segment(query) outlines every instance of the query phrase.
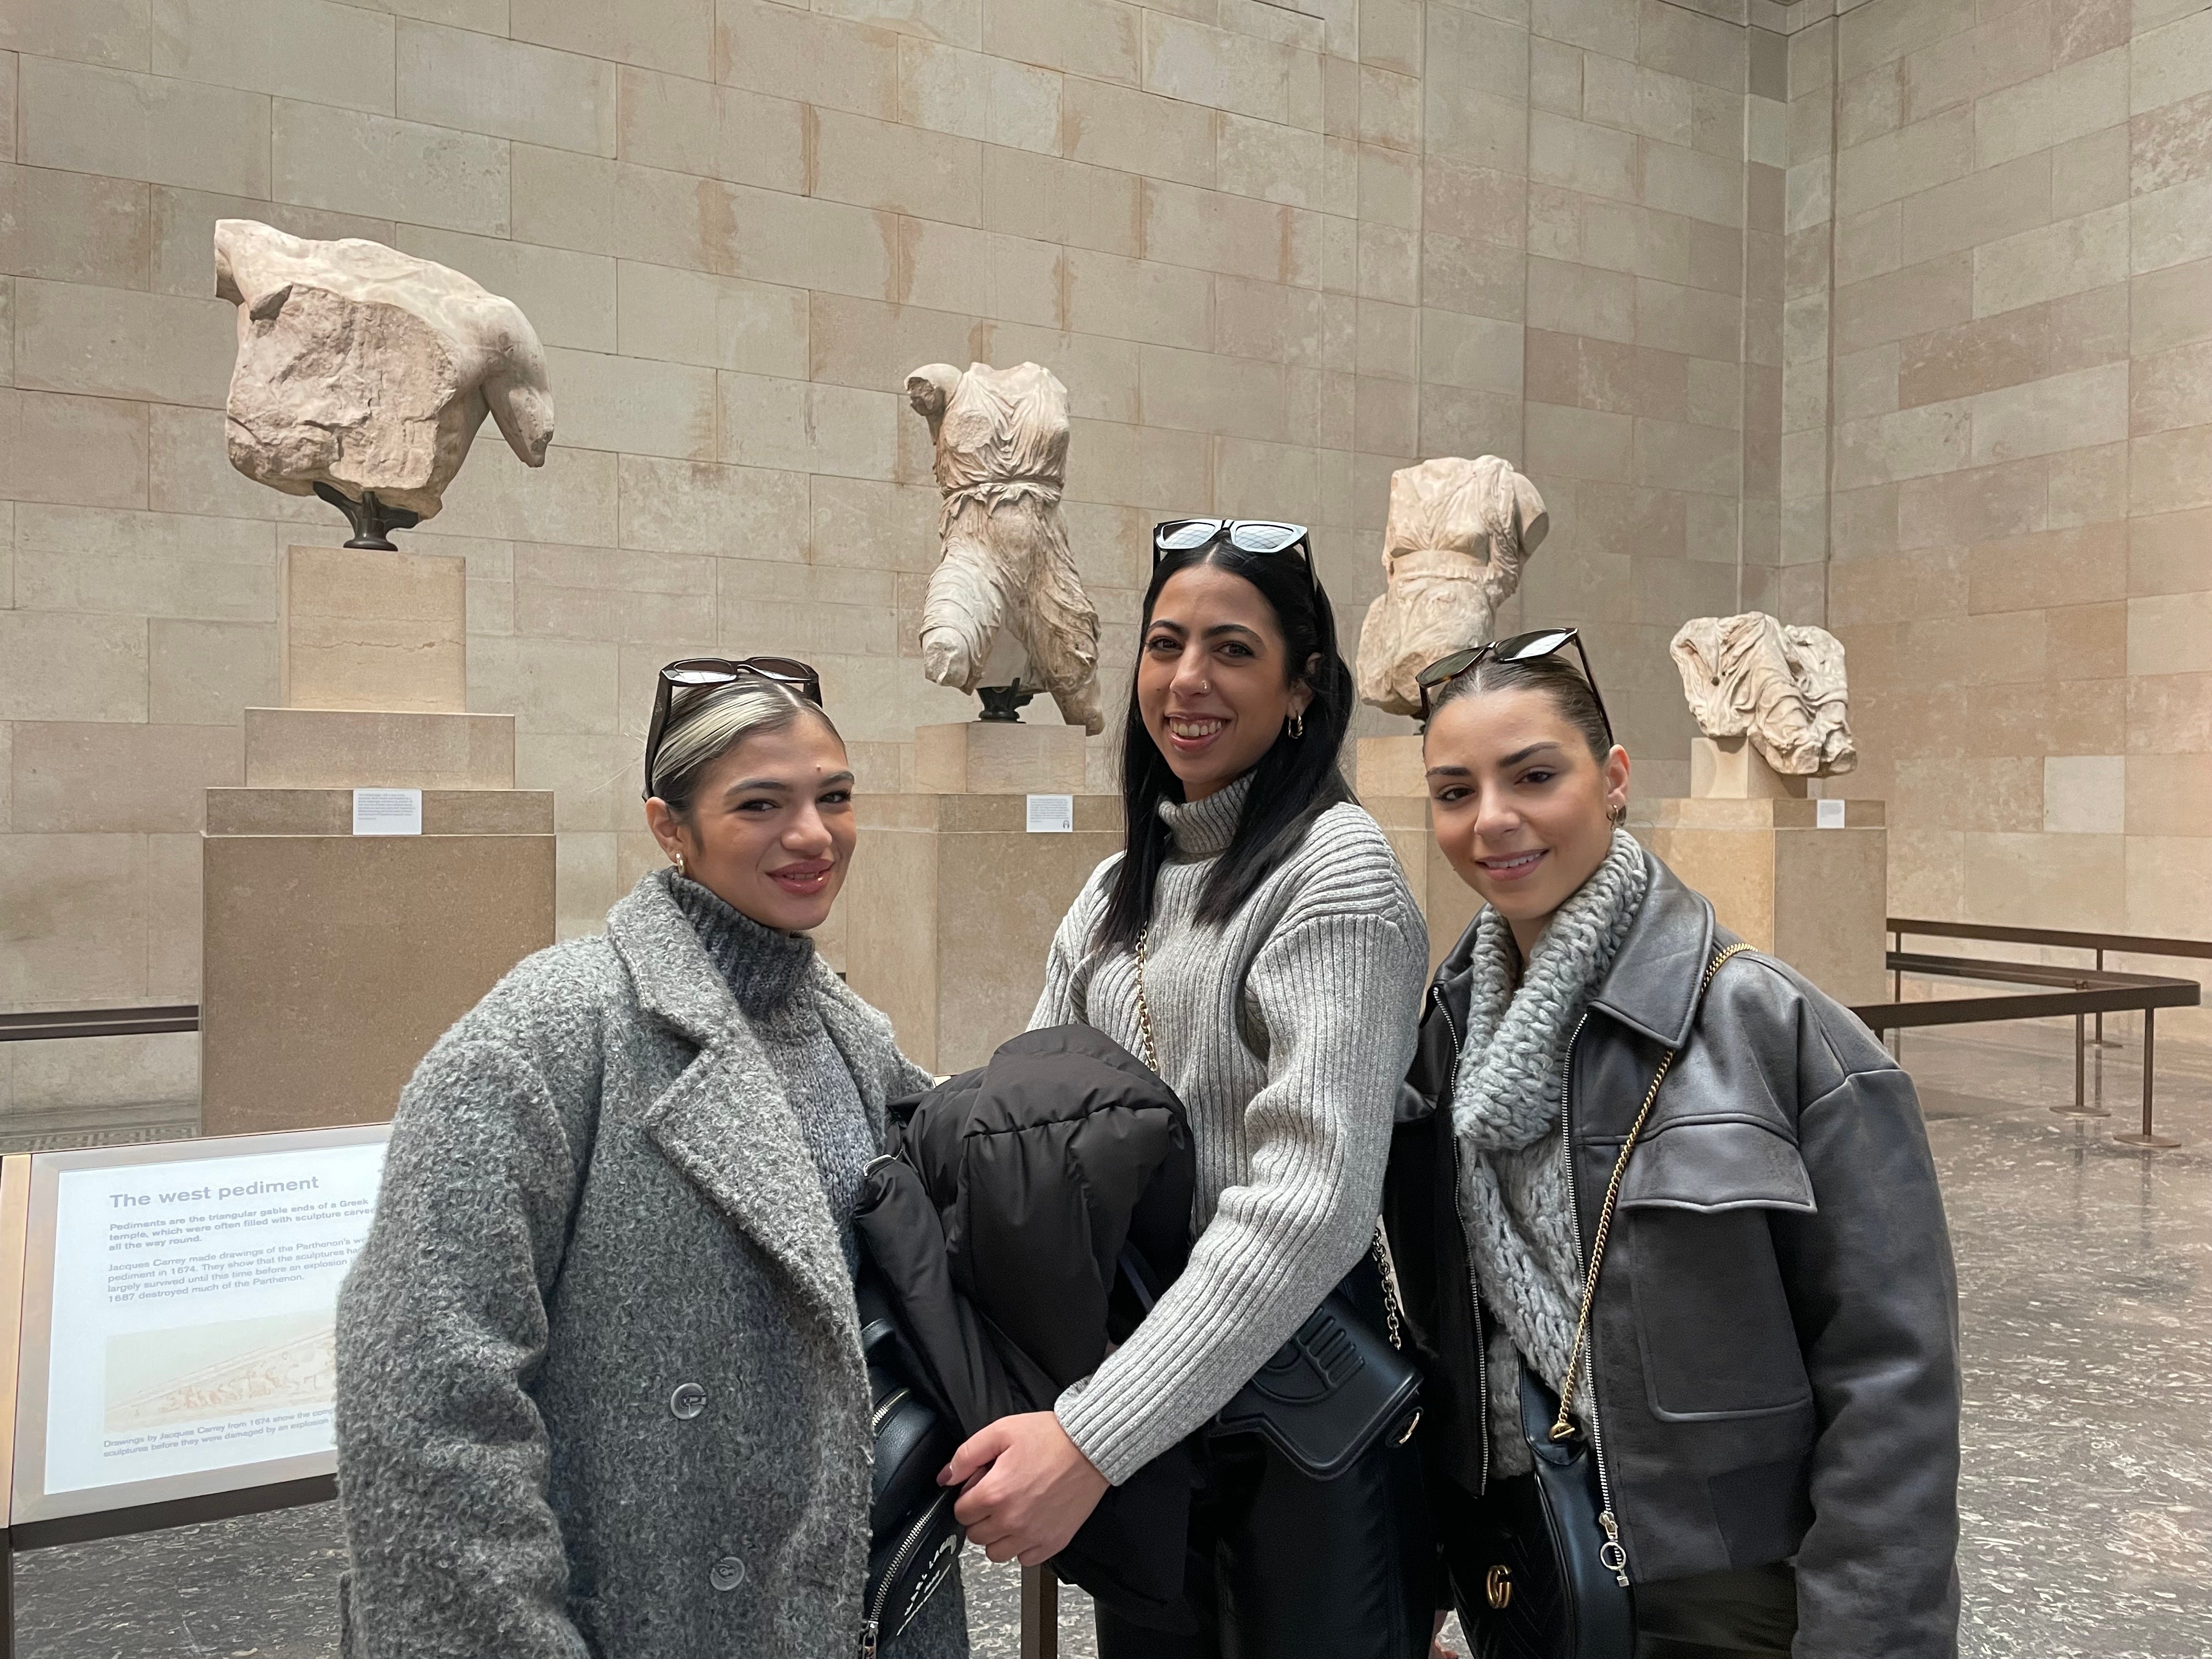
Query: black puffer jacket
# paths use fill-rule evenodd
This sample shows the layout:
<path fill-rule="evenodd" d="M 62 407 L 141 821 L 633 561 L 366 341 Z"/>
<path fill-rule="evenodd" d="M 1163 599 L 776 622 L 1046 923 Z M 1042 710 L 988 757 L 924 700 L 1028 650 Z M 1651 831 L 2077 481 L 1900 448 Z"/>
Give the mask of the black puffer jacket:
<path fill-rule="evenodd" d="M 855 1207 L 854 1225 L 932 1389 L 966 1437 L 1002 1415 L 1051 1409 L 1061 1389 L 1091 1373 L 1143 1316 L 1117 1268 L 1126 1243 L 1163 1285 L 1178 1275 L 1188 1260 L 1195 1168 L 1185 1111 L 1171 1088 L 1094 1027 L 1068 1025 L 1030 1031 L 1002 1045 L 988 1064 L 891 1106 L 891 1152 L 872 1165 Z M 1192 1469 L 1180 1447 L 1109 1492 L 1054 1567 L 1099 1599 L 1141 1618 L 1175 1605 L 1181 1592 Z"/>
<path fill-rule="evenodd" d="M 1940 1195 L 1912 1083 L 1858 1021 L 1784 964 L 1755 952 L 1731 959 L 1694 1007 L 1705 965 L 1733 938 L 1717 927 L 1710 904 L 1653 858 L 1649 894 L 1569 1047 L 1562 1088 L 1583 1263 L 1615 1158 L 1664 1053 L 1680 1049 L 1626 1175 L 1591 1322 L 1597 1451 L 1637 1581 L 1671 1579 L 1796 1559 L 1801 1659 L 1948 1659 L 1956 1652 L 1959 1382 L 1954 1273 Z M 1468 998 L 1471 928 L 1432 982 L 1395 1145 L 1385 1206 L 1409 1327 L 1425 1369 L 1424 1431 L 1440 1527 L 1488 1478 L 1482 1370 L 1485 1334 L 1459 1218 L 1449 1098 Z"/>

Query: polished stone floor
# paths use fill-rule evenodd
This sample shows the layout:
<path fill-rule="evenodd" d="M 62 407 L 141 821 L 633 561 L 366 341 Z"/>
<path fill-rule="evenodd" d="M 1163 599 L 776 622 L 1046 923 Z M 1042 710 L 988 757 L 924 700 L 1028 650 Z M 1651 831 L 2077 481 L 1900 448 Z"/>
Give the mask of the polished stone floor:
<path fill-rule="evenodd" d="M 2161 1042 L 2160 1127 L 2190 1143 L 2180 1151 L 2142 1154 L 2108 1139 L 2135 1115 L 2140 1081 L 2131 1030 L 2128 1046 L 2100 1053 L 2090 1071 L 2090 1097 L 2112 1107 L 2113 1118 L 2075 1119 L 2048 1109 L 2073 1099 L 2070 1029 L 2011 1024 L 1905 1036 L 1903 1060 L 1921 1083 L 1960 1260 L 1966 1376 L 1963 1653 L 1973 1659 L 2041 1656 L 2108 1659 L 2204 1659 L 2212 1654 L 2212 1048 Z M 27 1659 L 325 1659 L 337 1652 L 331 1587 L 342 1553 L 334 1510 L 326 1506 L 18 1558 L 17 1652 Z M 1011 1571 L 989 1567 L 968 1555 L 975 1651 L 988 1659 L 1015 1659 L 1018 1590 Z M 1066 1595 L 1061 1652 L 1073 1659 L 1095 1653 L 1080 1598 Z"/>

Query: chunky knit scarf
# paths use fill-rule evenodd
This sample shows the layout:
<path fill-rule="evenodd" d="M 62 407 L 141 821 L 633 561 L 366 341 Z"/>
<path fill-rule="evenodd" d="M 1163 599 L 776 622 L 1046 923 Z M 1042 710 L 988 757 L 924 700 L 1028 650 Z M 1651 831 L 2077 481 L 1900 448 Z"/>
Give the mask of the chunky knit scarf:
<path fill-rule="evenodd" d="M 1523 972 L 1509 924 L 1492 908 L 1479 915 L 1472 957 L 1468 1024 L 1455 1082 L 1452 1122 L 1460 1146 L 1461 1212 L 1484 1304 L 1495 1318 L 1490 1358 L 1490 1424 L 1495 1464 L 1501 1474 L 1525 1473 L 1532 1465 L 1518 1423 L 1517 1367 L 1523 1356 L 1547 1383 L 1556 1389 L 1569 1363 L 1582 1291 L 1571 1201 L 1561 1138 L 1561 1069 L 1569 1037 L 1634 920 L 1650 884 L 1650 869 L 1643 848 L 1627 832 L 1616 830 L 1607 860 L 1551 918 Z"/>

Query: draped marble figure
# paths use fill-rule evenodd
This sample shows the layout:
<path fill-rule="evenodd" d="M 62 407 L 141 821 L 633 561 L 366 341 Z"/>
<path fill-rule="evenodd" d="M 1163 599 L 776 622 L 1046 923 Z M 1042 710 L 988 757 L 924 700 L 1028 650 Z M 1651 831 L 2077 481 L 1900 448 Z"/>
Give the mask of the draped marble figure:
<path fill-rule="evenodd" d="M 525 465 L 542 467 L 553 430 L 553 404 L 541 342 L 520 308 L 459 272 L 366 240 L 304 240 L 251 220 L 222 219 L 214 227 L 216 294 L 237 305 L 238 355 L 226 406 L 228 458 L 244 475 L 288 494 L 323 494 L 369 534 L 434 517 L 488 413 Z"/>
<path fill-rule="evenodd" d="M 1836 637 L 1818 627 L 1784 624 L 1769 614 L 1754 612 L 1691 620 L 1674 635 L 1670 649 L 1682 678 L 1686 700 L 1701 732 L 1711 739 L 1744 737 L 1775 771 L 1787 776 L 1827 776 L 1851 771 L 1858 758 L 1849 727 L 1844 649 Z"/>
<path fill-rule="evenodd" d="M 1024 684 L 1050 692 L 1066 721 L 1095 735 L 1104 728 L 1096 676 L 1099 623 L 1075 568 L 1060 507 L 1070 431 L 1066 387 L 1048 369 L 1027 362 L 1005 369 L 973 362 L 964 372 L 949 364 L 926 364 L 906 379 L 909 403 L 927 421 L 935 448 L 934 473 L 945 496 L 939 525 L 943 556 L 928 584 L 920 639 L 926 675 L 933 682 L 971 693 L 981 684 L 995 641 L 1004 629 L 1027 652 Z"/>
<path fill-rule="evenodd" d="M 1414 678 L 1424 666 L 1451 652 L 1492 639 L 1497 609 L 1517 590 L 1526 562 L 1548 532 L 1548 515 L 1534 483 L 1498 456 L 1437 458 L 1393 472 L 1382 557 L 1387 586 L 1366 614 L 1358 651 L 1358 686 L 1362 701 L 1391 714 L 1417 714 L 1421 703 Z"/>

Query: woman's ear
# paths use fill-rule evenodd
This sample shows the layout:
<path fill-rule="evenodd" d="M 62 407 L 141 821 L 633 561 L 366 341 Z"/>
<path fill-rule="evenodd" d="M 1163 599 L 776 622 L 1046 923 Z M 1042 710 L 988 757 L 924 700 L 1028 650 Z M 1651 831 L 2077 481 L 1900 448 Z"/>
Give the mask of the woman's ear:
<path fill-rule="evenodd" d="M 1322 671 L 1323 659 L 1321 653 L 1316 652 L 1307 659 L 1302 675 L 1291 684 L 1289 700 L 1292 715 L 1302 715 L 1310 706 L 1317 694 L 1316 678 Z"/>
<path fill-rule="evenodd" d="M 686 836 L 683 825 L 664 799 L 654 795 L 645 803 L 648 828 L 666 856 L 673 862 L 685 851 Z"/>
<path fill-rule="evenodd" d="M 1601 769 L 1606 784 L 1606 803 L 1608 812 L 1625 811 L 1627 804 L 1632 771 L 1631 759 L 1625 748 L 1616 744 L 1608 752 Z"/>

